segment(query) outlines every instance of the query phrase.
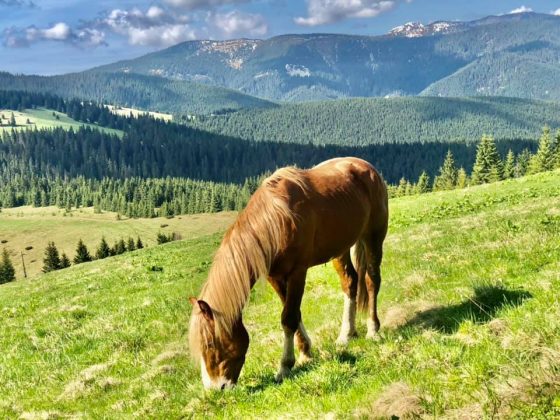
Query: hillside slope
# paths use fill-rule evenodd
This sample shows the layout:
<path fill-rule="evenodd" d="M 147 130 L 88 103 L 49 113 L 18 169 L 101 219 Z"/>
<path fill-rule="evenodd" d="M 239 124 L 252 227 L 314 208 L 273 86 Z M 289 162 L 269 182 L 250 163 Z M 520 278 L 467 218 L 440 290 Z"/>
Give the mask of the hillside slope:
<path fill-rule="evenodd" d="M 70 99 L 74 98 L 92 100 L 99 103 L 118 105 L 152 111 L 160 111 L 170 113 L 205 114 L 249 108 L 272 107 L 276 105 L 268 101 L 250 96 L 230 89 L 209 86 L 188 81 L 170 80 L 159 77 L 134 74 L 112 74 L 87 72 L 70 74 L 59 76 L 34 76 L 14 75 L 0 71 L 0 90 L 15 90 L 55 94 Z"/>
<path fill-rule="evenodd" d="M 485 134 L 491 134 L 498 140 L 533 140 L 545 124 L 560 128 L 560 103 L 501 97 L 441 98 L 410 98 L 372 98 L 347 99 L 286 105 L 273 109 L 245 111 L 220 116 L 202 117 L 189 124 L 200 129 L 250 140 L 322 145 L 329 144 L 345 146 L 363 146 L 390 143 L 463 143 L 476 142 Z"/>
<path fill-rule="evenodd" d="M 560 57 L 560 17 L 546 14 L 521 13 L 490 17 L 470 22 L 437 22 L 426 27 L 418 24 L 405 25 L 385 36 L 372 36 L 325 34 L 283 35 L 264 40 L 242 39 L 223 41 L 190 41 L 141 57 L 96 68 L 94 72 L 108 73 L 141 74 L 176 80 L 187 80 L 235 89 L 248 94 L 273 100 L 300 101 L 362 96 L 418 95 L 422 92 L 447 96 L 486 95 L 511 95 L 525 98 L 559 100 L 560 96 L 557 86 L 560 73 L 557 64 Z M 504 66 L 506 59 L 513 59 L 514 65 Z"/>
<path fill-rule="evenodd" d="M 131 417 L 171 418 L 215 415 L 219 417 L 360 416 L 419 415 L 456 418 L 500 416 L 522 418 L 551 418 L 560 415 L 560 280 L 560 206 L 560 171 L 464 190 L 391 200 L 391 222 L 383 267 L 384 282 L 380 296 L 382 337 L 378 342 L 365 341 L 363 319 L 359 324 L 360 336 L 343 351 L 334 346 L 343 305 L 337 279 L 329 264 L 310 270 L 302 312 L 315 347 L 315 361 L 296 370 L 293 377 L 280 385 L 273 384 L 273 375 L 281 353 L 280 304 L 269 286 L 257 284 L 244 315 L 252 341 L 238 388 L 226 393 L 203 393 L 197 368 L 188 361 L 186 336 L 190 306 L 187 297 L 198 293 L 221 235 L 170 244 L 80 266 L 31 280 L 0 286 L 0 344 L 2 361 L 0 371 L 1 417 Z"/>

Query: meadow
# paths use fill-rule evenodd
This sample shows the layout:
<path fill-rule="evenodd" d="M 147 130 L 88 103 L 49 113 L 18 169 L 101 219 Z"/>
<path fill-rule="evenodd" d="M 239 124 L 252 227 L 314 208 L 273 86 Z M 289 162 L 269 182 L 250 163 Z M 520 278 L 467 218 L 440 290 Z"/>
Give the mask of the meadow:
<path fill-rule="evenodd" d="M 403 418 L 552 418 L 560 416 L 560 171 L 478 187 L 390 200 L 391 224 L 386 243 L 380 299 L 381 337 L 377 342 L 366 341 L 363 317 L 357 325 L 360 336 L 343 349 L 334 344 L 339 329 L 343 300 L 334 271 L 329 264 L 310 269 L 302 307 L 303 318 L 314 345 L 314 361 L 295 368 L 292 377 L 278 386 L 273 380 L 281 352 L 280 303 L 266 282 L 256 284 L 243 317 L 252 341 L 238 387 L 226 392 L 204 392 L 198 370 L 189 359 L 186 337 L 190 312 L 188 297 L 198 294 L 222 235 L 218 233 L 154 247 L 0 286 L 0 417 L 7 418 L 225 418 L 364 418 L 397 416 Z"/>
<path fill-rule="evenodd" d="M 156 245 L 156 237 L 159 232 L 167 234 L 177 233 L 184 239 L 191 239 L 224 230 L 234 219 L 235 212 L 224 212 L 212 214 L 185 215 L 172 218 L 129 218 L 110 212 L 95 213 L 93 208 L 82 208 L 69 211 L 52 206 L 39 208 L 26 206 L 0 210 L 0 251 L 5 247 L 9 250 L 16 270 L 16 278 L 23 278 L 21 254 L 23 251 L 27 274 L 31 277 L 40 273 L 43 265 L 44 251 L 49 241 L 54 241 L 60 253 L 65 252 L 72 260 L 74 256 L 77 243 L 81 238 L 93 255 L 103 236 L 110 245 L 122 238 L 126 241 L 130 236 L 136 240 L 139 236 L 146 247 Z"/>
<path fill-rule="evenodd" d="M 63 128 L 67 130 L 72 129 L 76 130 L 83 126 L 98 129 L 109 134 L 124 135 L 121 131 L 103 127 L 93 124 L 88 124 L 74 120 L 63 113 L 42 108 L 28 109 L 22 111 L 18 111 L 6 109 L 0 109 L 0 116 L 3 116 L 2 123 L 0 127 L 0 135 L 4 132 L 9 132 L 15 128 L 8 125 L 12 114 L 14 114 L 17 127 L 15 127 L 16 130 L 29 129 L 39 129 L 59 127 Z"/>

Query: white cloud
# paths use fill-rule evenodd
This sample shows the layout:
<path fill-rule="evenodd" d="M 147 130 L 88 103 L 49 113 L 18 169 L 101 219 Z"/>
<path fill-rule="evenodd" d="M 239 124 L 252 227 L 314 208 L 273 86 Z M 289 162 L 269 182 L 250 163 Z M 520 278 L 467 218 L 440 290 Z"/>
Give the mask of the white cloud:
<path fill-rule="evenodd" d="M 184 8 L 190 10 L 204 8 L 211 8 L 226 5 L 238 4 L 246 2 L 250 0 L 162 0 L 166 3 L 174 7 Z"/>
<path fill-rule="evenodd" d="M 517 14 L 522 13 L 533 12 L 533 9 L 529 7 L 523 5 L 523 6 L 516 8 L 509 12 L 509 14 Z"/>
<path fill-rule="evenodd" d="M 560 16 L 560 8 L 556 10 L 551 12 L 551 14 L 555 15 L 556 16 Z"/>
<path fill-rule="evenodd" d="M 262 36 L 266 34 L 268 30 L 268 26 L 265 19 L 262 15 L 245 13 L 235 10 L 230 12 L 222 14 L 218 13 L 209 15 L 208 21 L 227 37 L 242 36 Z"/>
<path fill-rule="evenodd" d="M 295 18 L 295 23 L 306 26 L 314 26 L 333 23 L 350 18 L 372 18 L 391 10 L 402 0 L 307 0 L 308 6 L 308 16 Z M 411 0 L 406 0 L 406 2 L 411 2 Z"/>
<path fill-rule="evenodd" d="M 69 43 L 79 47 L 95 47 L 101 45 L 106 45 L 104 32 L 94 28 L 72 29 L 67 23 L 59 22 L 50 27 L 44 28 L 39 28 L 35 26 L 30 26 L 23 29 L 19 29 L 14 27 L 8 28 L 3 31 L 4 43 L 5 46 L 14 48 L 23 47 L 27 47 L 34 43 L 45 41 L 52 41 Z"/>
<path fill-rule="evenodd" d="M 127 37 L 130 45 L 141 45 L 165 47 L 196 38 L 197 34 L 194 28 L 190 25 L 188 16 L 175 14 L 158 6 L 151 6 L 146 12 L 142 12 L 139 8 L 135 8 L 128 10 L 115 9 L 109 12 L 105 18 L 103 18 L 96 23 L 97 26 L 107 28 L 113 32 Z"/>

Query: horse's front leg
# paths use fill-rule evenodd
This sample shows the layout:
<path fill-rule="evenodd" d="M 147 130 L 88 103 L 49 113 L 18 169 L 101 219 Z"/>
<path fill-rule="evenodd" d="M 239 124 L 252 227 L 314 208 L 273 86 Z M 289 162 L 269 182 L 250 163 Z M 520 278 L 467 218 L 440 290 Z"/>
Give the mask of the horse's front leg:
<path fill-rule="evenodd" d="M 301 323 L 301 313 L 300 308 L 305 285 L 306 269 L 294 271 L 287 279 L 286 277 L 286 296 L 281 317 L 281 322 L 284 332 L 284 348 L 279 370 L 276 376 L 276 381 L 280 382 L 289 375 L 291 370 L 295 363 L 294 344 L 294 336 L 301 326 L 303 333 L 298 332 L 298 344 L 300 341 L 305 349 L 305 343 L 310 344 L 309 340 Z"/>

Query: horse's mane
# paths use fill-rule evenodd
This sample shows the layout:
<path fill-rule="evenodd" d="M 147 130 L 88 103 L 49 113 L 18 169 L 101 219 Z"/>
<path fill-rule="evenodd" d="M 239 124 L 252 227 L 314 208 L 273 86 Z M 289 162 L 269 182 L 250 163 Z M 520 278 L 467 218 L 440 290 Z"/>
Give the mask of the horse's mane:
<path fill-rule="evenodd" d="M 288 205 L 287 188 L 279 188 L 280 184 L 285 181 L 296 185 L 305 192 L 308 188 L 305 171 L 291 167 L 287 167 L 278 170 L 263 181 L 235 222 L 228 230 L 214 258 L 207 281 L 203 287 L 200 298 L 206 301 L 213 310 L 215 329 L 214 333 L 217 338 L 225 332 L 229 333 L 240 316 L 241 312 L 247 301 L 253 282 L 268 275 L 272 261 L 277 252 L 286 244 L 288 228 L 294 224 L 295 217 Z M 200 357 L 201 345 L 205 344 L 208 332 L 204 326 L 208 324 L 201 322 L 202 316 L 195 307 L 191 317 L 189 337 L 191 355 L 196 359 Z"/>

